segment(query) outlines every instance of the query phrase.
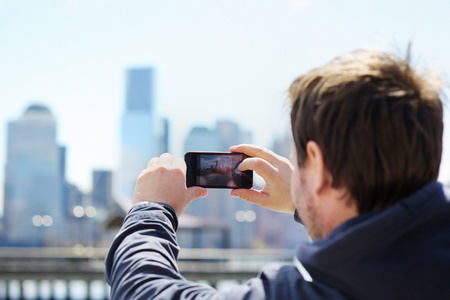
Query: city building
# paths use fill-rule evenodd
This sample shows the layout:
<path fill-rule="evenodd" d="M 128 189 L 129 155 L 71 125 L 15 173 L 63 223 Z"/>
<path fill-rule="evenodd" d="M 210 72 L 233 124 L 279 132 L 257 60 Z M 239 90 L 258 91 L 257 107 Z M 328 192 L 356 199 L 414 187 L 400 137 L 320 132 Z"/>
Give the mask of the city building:
<path fill-rule="evenodd" d="M 127 70 L 125 111 L 122 117 L 121 124 L 121 147 L 120 168 L 118 174 L 119 189 L 118 196 L 121 200 L 129 200 L 132 196 L 134 189 L 136 178 L 147 164 L 149 159 L 162 153 L 167 151 L 168 145 L 168 122 L 160 117 L 156 109 L 155 90 L 155 70 L 152 68 L 137 68 Z"/>
<path fill-rule="evenodd" d="M 290 131 L 286 130 L 286 132 L 282 133 L 275 137 L 273 143 L 272 147 L 272 151 L 278 154 L 279 155 L 287 158 L 290 159 L 293 146 L 293 140 L 292 135 Z"/>
<path fill-rule="evenodd" d="M 94 170 L 92 173 L 92 189 L 90 193 L 84 193 L 78 189 L 78 187 L 70 183 L 66 183 L 65 188 L 65 197 L 68 233 L 71 237 L 69 246 L 75 245 L 105 247 L 108 247 L 113 237 L 106 227 L 105 222 L 116 209 L 117 203 L 113 200 L 112 191 L 112 182 L 113 176 L 112 171 L 106 170 Z"/>
<path fill-rule="evenodd" d="M 9 122 L 7 132 L 7 155 L 5 173 L 4 208 L 5 243 L 12 246 L 53 246 L 64 244 L 64 240 L 67 235 L 65 231 L 64 210 L 62 192 L 64 180 L 61 160 L 61 156 L 64 152 L 56 141 L 56 122 L 50 110 L 45 106 L 33 103 L 18 120 Z"/>
<path fill-rule="evenodd" d="M 307 233 L 304 226 L 294 221 L 293 216 L 290 214 L 275 212 L 268 209 L 259 209 L 259 217 L 256 222 L 257 230 L 256 235 L 258 240 L 257 243 L 262 247 L 288 248 L 292 249 L 296 247 L 300 241 L 304 241 L 308 239 Z M 271 150 L 281 156 L 288 158 L 290 158 L 293 145 L 292 135 L 288 127 L 285 131 L 281 131 L 274 138 Z"/>
<path fill-rule="evenodd" d="M 219 136 L 217 136 L 215 131 L 208 128 L 204 126 L 196 126 L 191 129 L 185 141 L 184 148 L 185 152 L 194 151 L 217 151 L 221 148 Z"/>
<path fill-rule="evenodd" d="M 93 173 L 92 196 L 92 201 L 91 205 L 95 207 L 98 210 L 108 210 L 113 206 L 114 202 L 112 194 L 112 172 L 108 170 L 94 170 Z"/>

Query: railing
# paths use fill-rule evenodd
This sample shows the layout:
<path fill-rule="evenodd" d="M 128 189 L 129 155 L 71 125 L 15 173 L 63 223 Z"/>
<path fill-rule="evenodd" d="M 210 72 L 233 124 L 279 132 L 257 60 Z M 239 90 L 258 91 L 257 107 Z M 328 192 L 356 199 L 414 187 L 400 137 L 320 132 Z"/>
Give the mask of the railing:
<path fill-rule="evenodd" d="M 0 299 L 13 299 L 8 295 L 12 293 L 17 295 L 16 299 L 24 299 L 27 286 L 31 286 L 39 294 L 53 294 L 47 298 L 43 296 L 30 299 L 70 299 L 76 290 L 80 288 L 80 281 L 85 283 L 83 295 L 75 299 L 107 299 L 108 294 L 103 275 L 104 260 L 107 250 L 106 248 L 90 248 L 77 247 L 73 248 L 0 248 Z M 290 250 L 228 249 L 181 249 L 178 262 L 180 272 L 189 280 L 206 282 L 215 287 L 226 281 L 241 282 L 257 275 L 262 266 L 272 262 L 291 264 L 294 252 Z M 65 289 L 67 291 L 57 292 L 56 289 Z M 60 293 L 60 298 L 52 295 L 56 293 Z M 39 289 L 48 291 L 40 293 Z"/>

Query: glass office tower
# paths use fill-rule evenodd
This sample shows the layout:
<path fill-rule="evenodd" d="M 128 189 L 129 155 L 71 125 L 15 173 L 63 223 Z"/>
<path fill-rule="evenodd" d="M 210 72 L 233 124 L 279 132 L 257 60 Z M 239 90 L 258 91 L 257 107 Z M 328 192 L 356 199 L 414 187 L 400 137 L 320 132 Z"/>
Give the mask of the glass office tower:
<path fill-rule="evenodd" d="M 10 245 L 19 246 L 53 246 L 63 243 L 64 229 L 62 194 L 61 150 L 56 141 L 56 121 L 47 107 L 35 104 L 30 106 L 19 120 L 10 122 L 8 126 L 7 157 L 5 175 L 5 219 L 6 239 Z"/>
<path fill-rule="evenodd" d="M 122 117 L 121 128 L 121 154 L 119 176 L 119 198 L 126 200 L 132 197 L 136 180 L 141 171 L 146 167 L 150 158 L 156 155 L 160 147 L 158 141 L 156 134 L 156 116 L 154 99 L 155 95 L 154 80 L 154 70 L 150 68 L 129 69 L 127 73 L 126 90 L 126 109 Z"/>

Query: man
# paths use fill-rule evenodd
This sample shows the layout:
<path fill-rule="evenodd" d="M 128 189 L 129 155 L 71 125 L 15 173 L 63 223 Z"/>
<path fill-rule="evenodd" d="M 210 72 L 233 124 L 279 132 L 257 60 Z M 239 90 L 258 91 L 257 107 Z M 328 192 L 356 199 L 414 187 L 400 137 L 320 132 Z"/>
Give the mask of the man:
<path fill-rule="evenodd" d="M 443 125 L 439 82 L 427 73 L 415 72 L 407 62 L 384 52 L 358 51 L 339 58 L 296 79 L 290 88 L 292 133 L 294 138 L 293 164 L 269 151 L 249 145 L 232 146 L 231 151 L 245 153 L 252 157 L 245 160 L 238 168 L 254 170 L 265 179 L 266 184 L 262 191 L 238 189 L 231 191 L 231 195 L 277 211 L 292 213 L 296 210 L 309 233 L 313 242 L 300 244 L 293 265 L 271 265 L 262 269 L 258 277 L 224 292 L 219 292 L 208 286 L 185 280 L 178 271 L 176 262 L 179 249 L 176 240 L 177 218 L 193 199 L 206 196 L 207 191 L 199 187 L 185 188 L 185 163 L 167 154 L 152 159 L 137 180 L 132 207 L 107 256 L 105 274 L 111 286 L 111 299 L 450 299 L 450 203 L 437 179 L 441 157 Z"/>

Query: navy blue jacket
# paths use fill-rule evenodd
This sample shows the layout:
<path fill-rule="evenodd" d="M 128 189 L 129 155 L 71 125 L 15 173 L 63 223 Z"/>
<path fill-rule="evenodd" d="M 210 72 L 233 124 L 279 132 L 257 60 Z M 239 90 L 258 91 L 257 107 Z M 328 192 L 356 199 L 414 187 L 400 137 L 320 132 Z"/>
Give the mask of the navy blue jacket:
<path fill-rule="evenodd" d="M 263 268 L 258 276 L 225 292 L 219 292 L 211 287 L 186 280 L 179 273 L 176 262 L 179 249 L 175 236 L 176 215 L 168 209 L 156 203 L 143 204 L 131 210 L 125 220 L 122 228 L 111 246 L 105 262 L 105 276 L 111 287 L 111 299 L 298 299 L 434 299 L 450 299 L 450 203 L 440 183 L 432 182 L 416 193 L 386 210 L 362 215 L 345 222 L 334 230 L 328 238 L 301 244 L 298 249 L 295 265 L 269 265 Z"/>

